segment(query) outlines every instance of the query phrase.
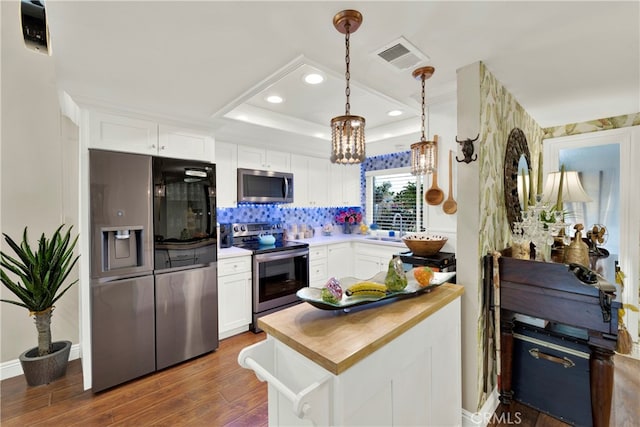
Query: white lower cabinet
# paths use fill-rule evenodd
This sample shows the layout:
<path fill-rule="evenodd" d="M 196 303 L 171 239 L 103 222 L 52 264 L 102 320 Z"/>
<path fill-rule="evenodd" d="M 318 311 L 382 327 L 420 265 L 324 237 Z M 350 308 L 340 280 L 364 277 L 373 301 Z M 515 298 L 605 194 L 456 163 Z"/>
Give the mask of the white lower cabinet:
<path fill-rule="evenodd" d="M 251 256 L 242 256 L 233 258 L 223 259 L 218 261 L 218 302 L 219 338 L 223 339 L 242 332 L 247 331 L 252 320 L 251 315 L 252 294 L 251 283 L 252 279 L 251 274 Z"/>
<path fill-rule="evenodd" d="M 310 286 L 320 288 L 324 286 L 330 277 L 335 277 L 339 279 L 345 277 L 350 277 L 354 276 L 354 259 L 352 245 L 350 242 L 339 243 L 310 247 L 309 267 L 310 269 Z"/>
<path fill-rule="evenodd" d="M 392 257 L 405 249 L 393 246 L 386 246 L 362 243 L 354 243 L 355 260 L 354 265 L 354 276 L 360 278 L 366 279 L 371 277 L 382 271 L 387 271 L 389 263 Z"/>
<path fill-rule="evenodd" d="M 309 285 L 312 287 L 322 288 L 327 281 L 329 272 L 327 266 L 327 246 L 313 246 L 309 248 Z"/>
<path fill-rule="evenodd" d="M 332 244 L 327 246 L 327 266 L 329 275 L 338 278 L 354 276 L 354 256 L 351 242 Z"/>

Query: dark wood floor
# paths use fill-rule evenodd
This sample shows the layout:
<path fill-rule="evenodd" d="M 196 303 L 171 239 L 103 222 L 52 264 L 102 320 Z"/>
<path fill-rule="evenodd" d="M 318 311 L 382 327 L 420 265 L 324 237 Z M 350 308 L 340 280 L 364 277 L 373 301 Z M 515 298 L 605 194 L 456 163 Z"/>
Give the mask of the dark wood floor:
<path fill-rule="evenodd" d="M 75 425 L 92 426 L 242 426 L 260 427 L 268 425 L 266 384 L 259 382 L 252 371 L 241 368 L 237 362 L 238 353 L 243 348 L 266 338 L 264 333 L 256 334 L 247 332 L 222 341 L 217 351 L 97 394 L 83 390 L 80 360 L 75 360 L 70 363 L 66 376 L 48 385 L 28 387 L 23 376 L 11 378 L 0 382 L 0 423 L 3 427 L 18 426 L 52 425 L 63 426 Z M 508 409 L 500 405 L 489 425 L 494 427 L 518 425 L 525 427 L 563 427 L 569 425 L 524 405 L 514 402 Z M 624 387 L 636 397 L 636 384 L 632 387 Z M 637 366 L 633 365 L 629 372 L 637 372 Z M 618 404 L 627 403 L 622 399 L 616 399 Z M 615 378 L 620 385 L 621 379 Z"/>
<path fill-rule="evenodd" d="M 515 425 L 522 427 L 566 427 L 571 425 L 560 420 L 550 416 L 518 402 L 514 401 L 511 405 L 507 406 L 500 404 L 497 409 L 494 415 L 489 421 L 486 427 L 511 427 Z"/>
<path fill-rule="evenodd" d="M 252 371 L 241 368 L 237 362 L 238 352 L 245 347 L 266 338 L 264 333 L 256 334 L 248 332 L 222 341 L 218 350 L 198 358 L 97 394 L 83 390 L 81 366 L 78 359 L 70 363 L 66 376 L 47 385 L 32 387 L 27 386 L 23 376 L 7 379 L 0 383 L 1 416 L 0 423 L 3 427 L 16 426 L 52 425 L 63 426 L 75 425 L 92 426 L 181 426 L 267 426 L 267 384 L 259 382 Z"/>

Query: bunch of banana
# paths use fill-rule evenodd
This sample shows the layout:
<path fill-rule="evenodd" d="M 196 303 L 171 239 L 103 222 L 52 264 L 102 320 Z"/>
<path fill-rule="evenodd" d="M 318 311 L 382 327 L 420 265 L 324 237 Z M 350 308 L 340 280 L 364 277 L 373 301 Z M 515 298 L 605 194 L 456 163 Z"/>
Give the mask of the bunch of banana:
<path fill-rule="evenodd" d="M 386 285 L 374 282 L 366 281 L 362 281 L 364 282 L 359 282 L 349 287 L 345 292 L 347 296 L 352 296 L 356 297 L 360 296 L 375 297 L 382 297 L 386 296 L 387 289 Z"/>

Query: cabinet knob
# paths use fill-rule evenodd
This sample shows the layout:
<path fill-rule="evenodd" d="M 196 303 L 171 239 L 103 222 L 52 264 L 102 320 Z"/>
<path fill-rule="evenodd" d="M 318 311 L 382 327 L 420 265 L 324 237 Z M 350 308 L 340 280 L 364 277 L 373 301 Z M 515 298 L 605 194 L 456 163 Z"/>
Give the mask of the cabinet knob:
<path fill-rule="evenodd" d="M 151 148 L 155 149 L 157 147 L 155 146 L 157 145 L 153 144 L 152 143 Z"/>
<path fill-rule="evenodd" d="M 160 147 L 161 150 L 165 150 L 166 149 L 166 145 L 165 147 L 164 145 Z"/>

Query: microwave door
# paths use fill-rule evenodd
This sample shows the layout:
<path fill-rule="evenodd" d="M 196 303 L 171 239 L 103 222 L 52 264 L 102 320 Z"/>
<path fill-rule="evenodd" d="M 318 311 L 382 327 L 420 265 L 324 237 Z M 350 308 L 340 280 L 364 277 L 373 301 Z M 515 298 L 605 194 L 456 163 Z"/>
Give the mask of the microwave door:
<path fill-rule="evenodd" d="M 242 202 L 265 203 L 285 203 L 292 202 L 293 176 L 291 173 L 282 173 L 278 172 L 244 169 L 238 168 L 238 200 Z"/>

